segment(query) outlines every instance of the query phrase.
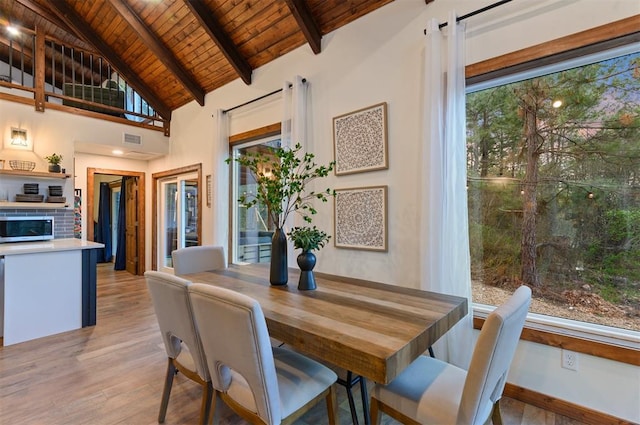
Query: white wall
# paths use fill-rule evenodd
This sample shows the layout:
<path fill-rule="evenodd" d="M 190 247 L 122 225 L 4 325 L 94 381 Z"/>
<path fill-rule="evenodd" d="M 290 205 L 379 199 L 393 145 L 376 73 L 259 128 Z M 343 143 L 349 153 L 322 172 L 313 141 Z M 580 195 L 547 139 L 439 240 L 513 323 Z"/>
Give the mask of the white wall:
<path fill-rule="evenodd" d="M 561 349 L 526 341 L 521 341 L 508 376 L 508 382 L 540 393 L 612 415 L 636 423 L 640 423 L 640 368 L 632 365 L 603 359 L 582 353 L 578 353 L 578 371 L 561 368 Z"/>
<path fill-rule="evenodd" d="M 238 80 L 207 95 L 204 108 L 192 103 L 173 113 L 170 163 L 186 165 L 200 158 L 209 158 L 205 173 L 214 174 L 214 201 L 228 209 L 228 174 L 221 161 L 229 155 L 225 146 L 213 147 L 216 108 L 228 108 L 277 89 L 296 74 L 306 78 L 309 85 L 309 138 L 305 141 L 307 149 L 315 153 L 320 164 L 333 160 L 332 117 L 380 102 L 388 102 L 389 152 L 389 169 L 337 177 L 331 176 L 319 184 L 339 188 L 379 185 L 389 185 L 389 252 L 383 253 L 339 249 L 329 246 L 319 252 L 317 270 L 325 272 L 414 287 L 418 287 L 418 247 L 417 235 L 421 187 L 415 180 L 420 175 L 422 84 L 424 29 L 429 18 L 434 17 L 443 23 L 452 7 L 461 15 L 488 4 L 492 1 L 439 1 L 426 6 L 423 0 L 398 0 L 323 38 L 322 53 L 315 56 L 306 45 L 253 72 L 253 83 L 248 87 Z M 467 21 L 467 60 L 469 64 L 564 36 L 640 13 L 639 3 L 633 0 L 608 1 L 600 0 L 563 0 L 559 1 L 516 1 Z M 551 347 L 524 342 L 520 346 L 509 380 L 514 384 L 632 421 L 640 421 L 637 401 L 640 397 L 640 374 L 636 367 L 583 355 L 578 373 L 560 369 L 560 351 Z M 281 106 L 276 99 L 243 108 L 231 115 L 231 134 L 237 133 L 280 121 Z M 217 223 L 212 235 L 204 235 L 204 241 L 226 242 L 228 225 L 224 213 L 217 212 L 215 207 L 204 212 L 204 222 Z M 318 205 L 319 214 L 314 218 L 314 224 L 333 233 L 333 212 L 330 204 Z M 167 163 L 153 162 L 152 168 L 163 168 Z"/>
<path fill-rule="evenodd" d="M 169 140 L 164 136 L 162 132 L 135 127 L 95 118 L 91 118 L 51 109 L 47 109 L 44 113 L 34 112 L 34 106 L 0 100 L 0 132 L 3 140 L 7 140 L 10 136 L 11 127 L 19 127 L 28 131 L 28 138 L 33 141 L 34 152 L 39 158 L 36 170 L 46 171 L 46 162 L 43 158 L 54 151 L 65 156 L 61 164 L 69 173 L 73 168 L 74 143 L 84 143 L 95 144 L 113 147 L 122 147 L 123 136 L 124 132 L 140 135 L 143 141 L 143 146 L 136 150 L 143 152 L 152 152 L 163 153 L 168 151 Z M 5 150 L 0 153 L 1 158 L 17 155 L 17 151 L 9 151 Z"/>
<path fill-rule="evenodd" d="M 309 138 L 305 142 L 307 149 L 315 153 L 319 162 L 326 163 L 333 160 L 332 117 L 383 101 L 388 103 L 389 149 L 389 169 L 337 177 L 331 176 L 320 184 L 338 188 L 389 185 L 389 253 L 383 253 L 338 249 L 328 246 L 319 252 L 316 270 L 417 288 L 419 260 L 417 235 L 421 187 L 415 179 L 420 173 L 422 95 L 423 31 L 429 18 L 434 17 L 443 23 L 451 7 L 462 15 L 489 3 L 493 0 L 439 1 L 426 5 L 423 0 L 398 0 L 323 38 L 322 53 L 316 56 L 306 45 L 253 72 L 253 82 L 249 87 L 239 79 L 207 95 L 204 108 L 193 102 L 175 111 L 171 120 L 170 155 L 149 163 L 76 153 L 75 168 L 67 161 L 74 156 L 73 141 L 109 144 L 121 140 L 122 132 L 131 127 L 50 110 L 40 115 L 31 107 L 0 100 L 0 129 L 6 138 L 11 126 L 33 129 L 35 153 L 42 158 L 54 151 L 66 156 L 62 165 L 76 174 L 75 187 L 86 190 L 86 168 L 93 167 L 147 172 L 147 268 L 150 267 L 151 173 L 198 163 L 203 164 L 203 175 L 213 174 L 213 207 L 203 207 L 203 243 L 228 243 L 228 171 L 223 161 L 228 155 L 227 146 L 215 146 L 216 110 L 228 108 L 278 89 L 295 75 L 301 75 L 309 81 Z M 472 63 L 611 22 L 640 13 L 640 4 L 635 0 L 519 0 L 469 20 L 467 24 L 467 63 Z M 561 370 L 559 349 L 522 341 L 508 380 L 514 384 L 635 422 L 640 422 L 637 400 L 640 396 L 640 368 L 580 354 L 579 372 Z M 232 134 L 280 121 L 281 106 L 277 100 L 271 99 L 233 113 L 230 118 Z M 313 222 L 321 228 L 333 231 L 333 208 L 331 203 L 318 205 L 319 214 Z M 162 144 L 165 138 L 150 131 L 143 136 L 145 141 L 159 137 Z M 66 187 L 65 196 L 73 196 L 72 187 Z"/>

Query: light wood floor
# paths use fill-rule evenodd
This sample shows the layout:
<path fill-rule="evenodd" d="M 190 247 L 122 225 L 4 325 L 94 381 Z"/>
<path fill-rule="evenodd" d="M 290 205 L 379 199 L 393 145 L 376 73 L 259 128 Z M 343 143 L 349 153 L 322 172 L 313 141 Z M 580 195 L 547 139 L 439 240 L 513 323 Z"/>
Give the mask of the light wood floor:
<path fill-rule="evenodd" d="M 0 425 L 113 425 L 120 424 L 135 425 L 156 424 L 166 364 L 166 357 L 144 279 L 124 272 L 114 272 L 111 265 L 98 265 L 98 313 L 96 326 L 10 346 L 0 348 Z M 199 387 L 178 374 L 175 380 L 165 424 L 197 424 L 201 394 Z M 511 399 L 502 399 L 504 424 L 580 425 L 580 423 Z M 326 425 L 325 406 L 322 404 L 297 421 L 296 425 Z M 218 400 L 215 421 L 223 425 L 245 424 Z M 344 390 L 339 386 L 340 423 L 346 425 L 352 423 Z M 354 388 L 357 402 L 360 398 L 358 390 Z M 385 424 L 395 424 L 388 417 Z"/>

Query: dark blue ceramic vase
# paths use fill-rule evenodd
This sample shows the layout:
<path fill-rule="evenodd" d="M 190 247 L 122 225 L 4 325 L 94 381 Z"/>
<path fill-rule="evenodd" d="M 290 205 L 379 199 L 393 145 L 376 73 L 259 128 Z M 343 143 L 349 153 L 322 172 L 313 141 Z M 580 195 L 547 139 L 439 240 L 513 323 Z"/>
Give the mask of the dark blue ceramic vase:
<path fill-rule="evenodd" d="M 300 275 L 298 286 L 298 290 L 312 290 L 316 289 L 315 276 L 314 278 L 313 269 L 316 263 L 316 256 L 312 252 L 306 251 L 298 255 L 297 260 L 298 265 L 301 270 Z"/>
<path fill-rule="evenodd" d="M 287 245 L 287 240 L 286 233 L 281 228 L 277 228 L 272 237 L 271 251 L 270 278 L 270 283 L 273 285 L 286 285 L 288 281 Z"/>

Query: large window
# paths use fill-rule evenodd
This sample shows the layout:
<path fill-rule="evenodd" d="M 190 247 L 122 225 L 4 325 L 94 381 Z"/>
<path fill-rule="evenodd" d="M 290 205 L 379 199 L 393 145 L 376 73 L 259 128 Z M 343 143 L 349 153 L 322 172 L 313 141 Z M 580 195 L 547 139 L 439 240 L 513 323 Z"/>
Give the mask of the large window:
<path fill-rule="evenodd" d="M 238 204 L 238 198 L 242 195 L 249 195 L 256 192 L 257 186 L 254 177 L 248 169 L 233 161 L 232 166 L 232 227 L 232 262 L 237 264 L 270 262 L 271 240 L 276 224 L 269 222 L 268 213 L 265 205 L 260 202 L 248 209 Z M 249 152 L 268 155 L 275 148 L 280 147 L 281 141 L 279 135 L 232 146 L 232 150 L 234 159 Z"/>
<path fill-rule="evenodd" d="M 526 76 L 515 76 L 469 88 L 467 100 L 468 190 L 473 291 L 473 302 L 498 306 L 520 283 L 529 284 L 535 292 L 531 312 L 631 330 L 640 329 L 640 56 L 636 47 L 602 54 L 551 69 L 538 69 Z"/>

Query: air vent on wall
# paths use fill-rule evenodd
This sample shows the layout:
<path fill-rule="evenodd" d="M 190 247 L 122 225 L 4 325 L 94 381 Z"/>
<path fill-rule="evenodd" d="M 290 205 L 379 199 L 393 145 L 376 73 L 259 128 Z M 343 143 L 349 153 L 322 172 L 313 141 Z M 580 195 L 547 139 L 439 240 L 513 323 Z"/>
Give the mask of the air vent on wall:
<path fill-rule="evenodd" d="M 127 133 L 123 133 L 123 144 L 128 145 L 142 146 L 142 143 L 141 136 Z"/>

